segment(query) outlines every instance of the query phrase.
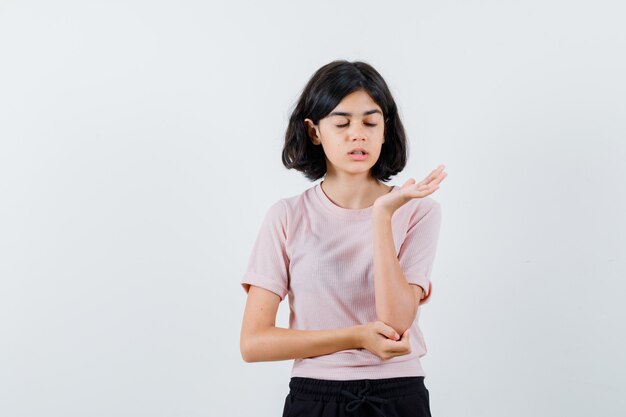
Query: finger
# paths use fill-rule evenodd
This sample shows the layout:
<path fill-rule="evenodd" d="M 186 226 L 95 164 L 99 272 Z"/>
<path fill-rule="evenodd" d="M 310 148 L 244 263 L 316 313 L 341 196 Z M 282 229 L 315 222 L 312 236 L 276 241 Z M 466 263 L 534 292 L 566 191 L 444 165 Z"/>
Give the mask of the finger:
<path fill-rule="evenodd" d="M 414 197 L 423 197 L 429 195 L 438 186 L 434 186 L 429 184 L 425 184 L 421 186 L 414 190 L 411 196 Z"/>
<path fill-rule="evenodd" d="M 406 192 L 408 197 L 413 198 L 422 198 L 427 196 L 431 194 L 439 188 L 439 183 L 442 181 L 439 179 L 427 184 L 418 184 L 414 186 L 414 189 L 408 189 Z"/>
<path fill-rule="evenodd" d="M 426 190 L 431 190 L 437 187 L 441 182 L 447 175 L 446 173 L 442 173 L 436 177 L 431 180 L 430 182 L 422 184 L 419 186 Z"/>
<path fill-rule="evenodd" d="M 406 349 L 401 346 L 406 346 L 409 344 L 409 340 L 410 328 L 409 328 L 405 330 L 405 331 L 397 342 L 392 344 L 394 352 L 398 350 L 396 349 L 400 349 L 400 351 Z"/>
<path fill-rule="evenodd" d="M 407 345 L 399 344 L 394 344 L 396 345 L 385 350 L 387 353 L 394 354 L 394 356 L 398 356 L 407 354 L 411 352 L 411 348 Z"/>
<path fill-rule="evenodd" d="M 409 339 L 410 329 L 411 328 L 407 328 L 402 334 L 402 335 L 399 341 L 397 342 L 408 342 Z"/>
<path fill-rule="evenodd" d="M 386 345 L 384 349 L 386 352 L 391 353 L 400 354 L 404 354 L 407 350 L 409 348 L 408 345 L 396 342 L 394 343 L 389 342 L 391 343 L 387 345 Z"/>
<path fill-rule="evenodd" d="M 402 345 L 395 344 L 395 345 L 389 347 L 385 350 L 387 353 L 396 354 L 393 356 L 398 356 L 405 352 L 406 348 L 402 347 Z"/>
<path fill-rule="evenodd" d="M 389 339 L 396 340 L 400 339 L 400 336 L 392 327 L 385 324 L 381 322 L 382 324 L 381 328 L 379 328 L 379 333 L 380 333 Z"/>
<path fill-rule="evenodd" d="M 438 173 L 442 171 L 445 167 L 444 165 L 439 165 L 438 167 L 431 171 L 431 172 L 428 177 L 432 177 L 438 175 Z"/>
<path fill-rule="evenodd" d="M 445 168 L 444 164 L 440 165 L 429 174 L 425 179 L 421 181 L 418 185 L 421 184 L 428 183 L 432 181 L 438 177 Z"/>
<path fill-rule="evenodd" d="M 411 178 L 406 181 L 405 182 L 401 187 L 403 190 L 406 187 L 408 187 L 415 184 L 416 180 L 413 178 Z"/>
<path fill-rule="evenodd" d="M 438 184 L 442 182 L 441 181 L 447 177 L 447 173 L 445 172 L 441 172 L 435 179 L 434 181 Z"/>
<path fill-rule="evenodd" d="M 407 339 L 406 332 L 403 334 L 399 340 L 393 341 L 385 342 L 385 348 L 387 351 L 394 352 L 400 352 L 405 351 L 408 345 L 408 341 Z"/>
<path fill-rule="evenodd" d="M 434 175 L 429 183 L 430 184 L 434 183 L 436 184 L 440 183 L 447 175 L 447 173 L 443 171 L 440 171 L 442 172 L 438 172 L 435 176 Z"/>

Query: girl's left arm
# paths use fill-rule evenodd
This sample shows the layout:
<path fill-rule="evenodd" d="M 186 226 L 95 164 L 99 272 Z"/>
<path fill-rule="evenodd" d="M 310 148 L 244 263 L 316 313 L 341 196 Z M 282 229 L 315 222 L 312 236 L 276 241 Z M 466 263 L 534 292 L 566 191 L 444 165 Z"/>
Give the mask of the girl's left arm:
<path fill-rule="evenodd" d="M 419 301 L 422 295 L 421 287 L 409 284 L 402 271 L 396 253 L 391 224 L 391 216 L 387 212 L 375 210 L 372 215 L 373 229 L 374 251 L 374 268 L 375 300 L 377 316 L 379 320 L 394 328 L 398 334 L 403 334 L 412 324 L 416 316 Z M 416 290 L 419 294 L 419 299 L 416 295 Z"/>
<path fill-rule="evenodd" d="M 412 199 L 426 197 L 438 189 L 441 182 L 447 175 L 444 171 L 445 167 L 442 163 L 418 184 L 412 177 L 404 183 L 399 192 L 386 194 L 376 199 L 372 213 L 374 248 L 374 271 L 376 312 L 379 320 L 394 328 L 398 334 L 402 334 L 413 324 L 423 293 L 420 286 L 409 284 L 404 275 L 397 257 L 392 233 L 391 220 L 394 212 L 400 207 Z"/>

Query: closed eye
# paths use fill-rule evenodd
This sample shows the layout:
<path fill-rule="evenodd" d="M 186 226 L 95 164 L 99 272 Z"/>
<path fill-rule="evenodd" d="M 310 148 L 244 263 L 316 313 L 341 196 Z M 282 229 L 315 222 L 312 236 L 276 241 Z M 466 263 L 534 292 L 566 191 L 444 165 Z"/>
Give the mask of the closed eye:
<path fill-rule="evenodd" d="M 363 123 L 367 126 L 373 127 L 378 125 L 377 124 L 365 123 Z M 348 125 L 348 123 L 341 125 L 336 125 L 336 126 L 341 128 L 349 126 Z"/>

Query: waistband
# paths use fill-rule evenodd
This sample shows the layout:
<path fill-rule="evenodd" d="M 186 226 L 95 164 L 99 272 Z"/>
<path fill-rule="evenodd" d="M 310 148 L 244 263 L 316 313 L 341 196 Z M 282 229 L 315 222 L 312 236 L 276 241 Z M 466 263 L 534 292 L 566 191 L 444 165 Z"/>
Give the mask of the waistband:
<path fill-rule="evenodd" d="M 300 377 L 292 377 L 289 384 L 291 396 L 295 395 L 297 398 L 319 400 L 334 400 L 341 403 L 347 402 L 344 408 L 350 413 L 366 403 L 371 407 L 382 417 L 386 417 L 382 407 L 392 400 L 426 390 L 424 383 L 424 376 L 416 376 L 414 377 L 402 377 L 378 379 L 343 380 L 328 380 Z"/>
<path fill-rule="evenodd" d="M 416 376 L 412 377 L 402 377 L 378 379 L 338 380 L 328 380 L 300 377 L 292 377 L 289 384 L 290 392 L 296 394 L 299 398 L 319 400 L 340 400 L 352 399 L 350 395 L 346 395 L 346 392 L 351 393 L 358 396 L 358 394 L 382 397 L 389 399 L 393 399 L 409 395 L 418 392 L 427 390 L 424 383 L 424 376 Z"/>

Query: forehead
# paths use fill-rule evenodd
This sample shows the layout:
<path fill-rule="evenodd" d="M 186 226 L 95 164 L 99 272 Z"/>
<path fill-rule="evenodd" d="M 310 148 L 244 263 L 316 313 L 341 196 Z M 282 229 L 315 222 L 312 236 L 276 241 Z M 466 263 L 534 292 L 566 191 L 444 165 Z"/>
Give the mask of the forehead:
<path fill-rule="evenodd" d="M 332 111 L 329 115 L 329 117 L 334 116 L 342 116 L 349 117 L 353 116 L 353 113 L 349 112 L 339 111 Z M 362 113 L 363 116 L 365 116 L 373 114 L 378 114 L 382 115 L 381 111 L 377 109 L 371 109 L 363 112 Z"/>
<path fill-rule="evenodd" d="M 366 116 L 372 114 L 378 114 L 382 115 L 382 111 L 380 107 L 371 97 L 368 93 L 360 90 L 347 95 L 340 102 L 328 116 L 345 116 L 349 117 L 355 115 L 361 115 Z"/>

